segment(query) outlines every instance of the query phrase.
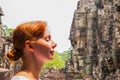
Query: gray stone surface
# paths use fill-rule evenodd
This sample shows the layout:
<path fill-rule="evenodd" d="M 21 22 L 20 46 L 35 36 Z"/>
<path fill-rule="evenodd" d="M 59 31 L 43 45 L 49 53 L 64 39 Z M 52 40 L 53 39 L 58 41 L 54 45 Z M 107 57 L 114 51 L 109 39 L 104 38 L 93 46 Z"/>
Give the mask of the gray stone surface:
<path fill-rule="evenodd" d="M 85 80 L 86 75 L 88 75 L 98 80 L 102 79 L 102 80 L 106 79 L 110 77 L 112 79 L 114 76 L 114 80 L 117 80 L 118 76 L 119 78 L 118 74 L 120 74 L 120 32 L 120 0 L 79 0 L 78 2 L 77 9 L 75 10 L 73 19 L 70 32 L 70 36 L 69 38 L 71 42 L 72 48 L 73 48 L 71 52 L 71 59 L 68 67 L 73 67 L 73 69 L 68 68 L 67 67 L 68 71 L 74 70 L 70 74 L 79 72 L 78 74 L 82 73 L 81 74 Z"/>

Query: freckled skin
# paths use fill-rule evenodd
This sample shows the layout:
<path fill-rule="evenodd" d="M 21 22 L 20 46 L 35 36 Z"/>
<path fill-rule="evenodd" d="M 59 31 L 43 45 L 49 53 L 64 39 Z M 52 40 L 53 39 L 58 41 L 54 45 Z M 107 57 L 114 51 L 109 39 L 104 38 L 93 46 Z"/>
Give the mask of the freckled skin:
<path fill-rule="evenodd" d="M 33 45 L 34 51 L 34 56 L 36 57 L 37 61 L 40 61 L 38 62 L 43 63 L 52 59 L 53 59 L 54 55 L 54 48 L 56 47 L 56 43 L 51 39 L 51 36 L 48 30 L 45 30 L 42 38 L 40 38 L 36 41 L 35 41 Z"/>

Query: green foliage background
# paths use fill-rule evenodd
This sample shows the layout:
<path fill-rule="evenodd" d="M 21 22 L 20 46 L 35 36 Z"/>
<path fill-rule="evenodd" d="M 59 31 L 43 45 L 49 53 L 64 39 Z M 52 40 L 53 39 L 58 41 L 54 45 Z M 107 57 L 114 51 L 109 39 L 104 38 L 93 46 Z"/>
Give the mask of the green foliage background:
<path fill-rule="evenodd" d="M 53 60 L 48 62 L 44 64 L 44 67 L 51 68 L 60 69 L 64 67 L 65 67 L 65 61 L 61 58 L 62 57 L 58 55 L 60 54 L 56 51 L 54 57 L 54 59 Z"/>
<path fill-rule="evenodd" d="M 6 36 L 12 36 L 10 34 L 12 33 L 14 29 L 12 28 L 10 28 L 6 25 L 2 25 L 3 28 L 5 32 Z"/>

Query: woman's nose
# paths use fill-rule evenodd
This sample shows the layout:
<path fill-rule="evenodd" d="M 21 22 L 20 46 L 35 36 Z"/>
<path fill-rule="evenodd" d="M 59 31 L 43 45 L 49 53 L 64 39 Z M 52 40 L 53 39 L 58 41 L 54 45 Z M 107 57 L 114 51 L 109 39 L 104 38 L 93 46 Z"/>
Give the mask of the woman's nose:
<path fill-rule="evenodd" d="M 53 41 L 52 49 L 53 47 L 54 49 L 57 45 L 58 44 Z"/>

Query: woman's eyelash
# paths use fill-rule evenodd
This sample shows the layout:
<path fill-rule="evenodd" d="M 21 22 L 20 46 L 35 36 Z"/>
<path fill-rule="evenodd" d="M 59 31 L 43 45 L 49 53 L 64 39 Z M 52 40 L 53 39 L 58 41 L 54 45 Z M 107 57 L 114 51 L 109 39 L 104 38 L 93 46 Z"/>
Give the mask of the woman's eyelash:
<path fill-rule="evenodd" d="M 51 39 L 46 39 L 46 41 L 49 41 Z"/>
<path fill-rule="evenodd" d="M 50 39 L 50 37 L 46 37 L 46 41 L 49 41 Z"/>

